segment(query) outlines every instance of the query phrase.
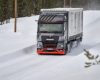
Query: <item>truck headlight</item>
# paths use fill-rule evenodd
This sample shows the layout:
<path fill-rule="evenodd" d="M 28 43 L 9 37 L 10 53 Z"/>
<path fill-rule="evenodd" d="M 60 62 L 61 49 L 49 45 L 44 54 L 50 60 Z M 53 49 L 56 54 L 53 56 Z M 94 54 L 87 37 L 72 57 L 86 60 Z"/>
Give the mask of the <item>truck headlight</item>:
<path fill-rule="evenodd" d="M 38 42 L 37 44 L 37 48 L 43 48 L 43 46 L 42 42 Z"/>
<path fill-rule="evenodd" d="M 37 39 L 38 41 L 42 41 L 41 36 L 38 36 Z"/>
<path fill-rule="evenodd" d="M 64 41 L 64 36 L 59 36 L 59 41 Z"/>
<path fill-rule="evenodd" d="M 58 43 L 57 46 L 58 49 L 63 49 L 64 47 L 64 43 Z"/>

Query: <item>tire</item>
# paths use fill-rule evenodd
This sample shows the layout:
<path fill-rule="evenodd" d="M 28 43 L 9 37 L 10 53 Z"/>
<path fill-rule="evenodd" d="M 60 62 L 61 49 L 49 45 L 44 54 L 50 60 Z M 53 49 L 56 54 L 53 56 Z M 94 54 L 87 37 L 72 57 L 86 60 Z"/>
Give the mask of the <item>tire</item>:
<path fill-rule="evenodd" d="M 78 46 L 80 43 L 81 42 L 80 39 L 78 39 L 72 43 L 75 43 L 75 46 L 73 47 L 78 47 Z"/>
<path fill-rule="evenodd" d="M 70 53 L 71 51 L 72 46 L 69 42 L 69 44 L 67 44 L 67 53 Z"/>
<path fill-rule="evenodd" d="M 75 41 L 77 40 L 73 41 L 73 47 L 72 45 L 73 48 L 77 47 L 77 41 Z"/>
<path fill-rule="evenodd" d="M 65 43 L 64 51 L 64 55 L 68 54 L 67 53 L 67 45 Z"/>
<path fill-rule="evenodd" d="M 81 36 L 80 41 L 81 43 L 83 38 Z"/>
<path fill-rule="evenodd" d="M 82 42 L 81 38 L 77 40 L 77 46 Z"/>

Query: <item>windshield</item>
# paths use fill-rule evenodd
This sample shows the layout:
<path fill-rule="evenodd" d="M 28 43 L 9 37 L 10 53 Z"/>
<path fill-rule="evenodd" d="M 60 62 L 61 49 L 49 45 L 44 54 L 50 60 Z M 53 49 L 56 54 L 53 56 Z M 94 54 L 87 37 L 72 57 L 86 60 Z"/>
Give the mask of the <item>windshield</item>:
<path fill-rule="evenodd" d="M 62 33 L 64 30 L 63 24 L 39 24 L 39 32 L 49 32 Z"/>

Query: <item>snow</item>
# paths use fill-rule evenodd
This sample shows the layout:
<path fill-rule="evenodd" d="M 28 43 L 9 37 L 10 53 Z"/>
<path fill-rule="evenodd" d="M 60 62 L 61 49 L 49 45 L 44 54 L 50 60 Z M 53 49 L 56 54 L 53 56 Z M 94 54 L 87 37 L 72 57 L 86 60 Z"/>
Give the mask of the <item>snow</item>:
<path fill-rule="evenodd" d="M 13 52 L 14 52 L 20 49 L 22 49 L 26 47 L 30 47 L 28 46 L 33 45 L 36 43 L 36 35 L 37 27 L 36 29 L 37 23 L 34 21 L 36 20 L 38 16 L 34 16 L 32 17 L 18 18 L 18 22 L 17 27 L 18 25 L 17 29 L 17 33 L 12 32 L 14 31 L 14 19 L 11 19 L 11 23 L 3 25 L 0 26 L 0 45 L 1 43 L 0 48 L 0 53 L 1 51 L 0 56 Z"/>
<path fill-rule="evenodd" d="M 11 23 L 10 23 L 0 26 L 0 67 L 0 80 L 99 80 L 100 78 L 99 73 L 100 75 L 100 65 L 96 65 L 89 68 L 85 68 L 85 62 L 88 61 L 84 54 L 83 49 L 88 49 L 91 53 L 95 55 L 98 54 L 100 55 L 100 30 L 99 24 L 100 26 L 100 11 L 84 11 L 84 34 L 82 43 L 76 48 L 73 48 L 71 52 L 66 55 L 60 56 L 61 55 L 56 56 L 52 55 L 37 55 L 36 52 L 36 38 L 37 24 L 34 20 L 38 20 L 38 16 L 26 17 L 22 18 L 18 18 L 18 24 L 17 33 L 14 33 L 13 30 L 13 23 L 14 19 L 11 19 Z"/>
<path fill-rule="evenodd" d="M 84 36 L 83 43 L 85 43 L 85 45 L 89 46 L 85 48 L 91 48 L 99 44 L 100 42 L 100 34 L 99 36 L 100 32 L 99 30 L 100 28 L 99 24 L 100 26 L 100 11 L 85 11 L 84 14 Z"/>

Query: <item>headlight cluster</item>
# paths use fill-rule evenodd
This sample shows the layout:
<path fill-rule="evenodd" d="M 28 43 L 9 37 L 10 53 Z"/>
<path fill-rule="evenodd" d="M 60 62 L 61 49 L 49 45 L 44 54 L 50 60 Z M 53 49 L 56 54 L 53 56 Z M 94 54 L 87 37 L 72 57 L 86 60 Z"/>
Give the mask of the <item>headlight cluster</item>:
<path fill-rule="evenodd" d="M 63 49 L 64 47 L 64 43 L 59 43 L 58 41 L 57 48 L 59 49 Z"/>
<path fill-rule="evenodd" d="M 63 49 L 64 47 L 64 42 L 63 44 L 64 40 L 64 36 L 59 36 L 59 38 L 57 46 L 58 49 Z"/>
<path fill-rule="evenodd" d="M 37 48 L 43 48 L 43 46 L 42 42 L 38 42 L 37 44 Z"/>
<path fill-rule="evenodd" d="M 59 41 L 64 41 L 64 36 L 59 36 Z"/>
<path fill-rule="evenodd" d="M 42 41 L 41 38 L 41 37 L 40 35 L 37 39 L 38 41 Z"/>

